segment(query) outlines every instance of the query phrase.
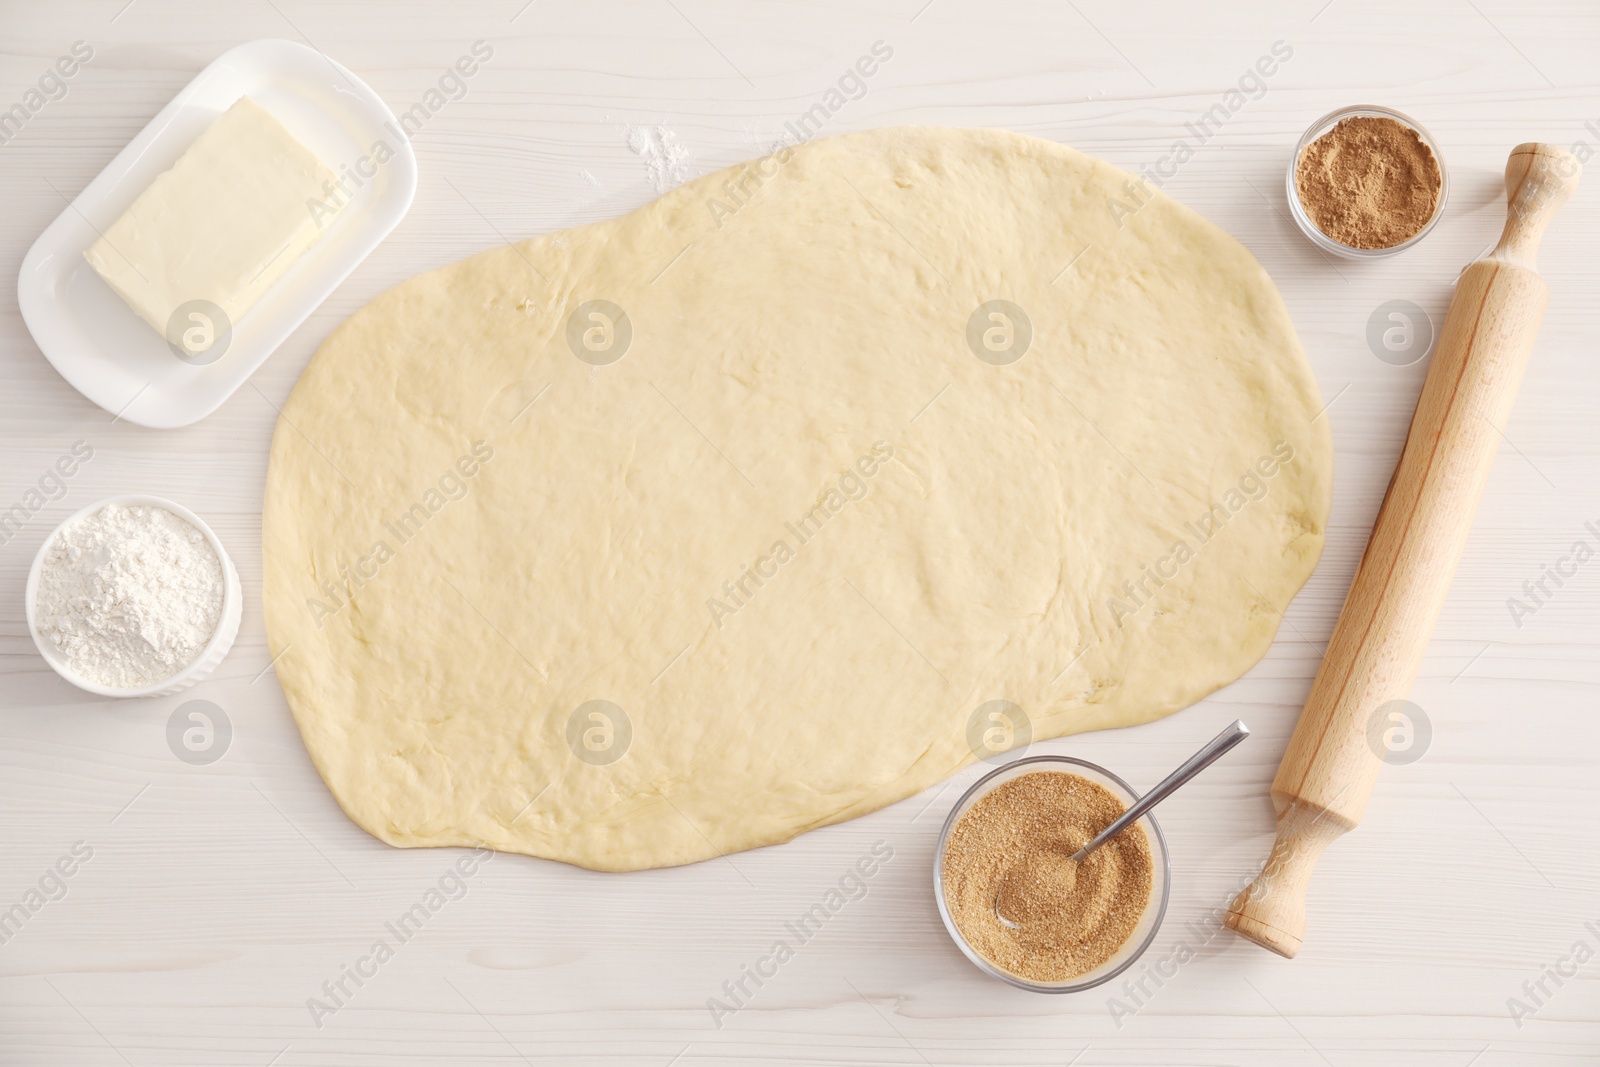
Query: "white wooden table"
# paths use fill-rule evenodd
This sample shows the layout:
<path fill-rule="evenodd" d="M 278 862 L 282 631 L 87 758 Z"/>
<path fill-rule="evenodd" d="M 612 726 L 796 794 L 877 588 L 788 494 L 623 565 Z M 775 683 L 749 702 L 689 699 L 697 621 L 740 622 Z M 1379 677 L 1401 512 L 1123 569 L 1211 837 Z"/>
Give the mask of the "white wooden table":
<path fill-rule="evenodd" d="M 21 497 L 76 440 L 94 456 L 0 553 L 0 910 L 22 901 L 74 847 L 93 853 L 0 946 L 0 1064 L 260 1065 L 622 1063 L 1439 1065 L 1590 1064 L 1600 1061 L 1600 962 L 1529 993 L 1524 985 L 1600 950 L 1600 860 L 1595 849 L 1600 562 L 1585 565 L 1518 627 L 1506 605 L 1600 519 L 1594 408 L 1600 395 L 1600 170 L 1559 217 L 1541 257 L 1554 299 L 1514 419 L 1414 699 L 1432 719 L 1433 743 L 1419 763 L 1386 769 L 1363 826 L 1331 848 L 1315 878 L 1308 945 L 1295 962 L 1274 958 L 1217 927 L 1216 912 L 1266 856 L 1273 822 L 1266 790 L 1373 520 L 1426 366 L 1379 360 L 1365 338 L 1379 305 L 1407 299 L 1440 322 L 1456 272 L 1494 239 L 1503 218 L 1500 172 L 1511 145 L 1536 138 L 1600 151 L 1600 13 L 1591 2 L 1248 0 L 1217 10 L 1175 2 L 978 3 L 971 0 L 749 5 L 715 0 L 652 0 L 596 7 L 534 2 L 96 0 L 44 4 L 0 3 L 0 106 L 10 106 L 80 39 L 95 57 L 0 147 L 0 275 L 13 279 L 34 237 L 195 72 L 231 45 L 261 36 L 306 40 L 354 69 L 398 111 L 412 106 L 479 39 L 494 56 L 415 138 L 423 176 L 414 208 L 396 232 L 217 414 L 186 430 L 150 431 L 116 421 L 78 396 L 43 360 L 23 326 L 9 282 L 0 296 L 0 505 Z M 784 846 L 680 869 L 612 877 L 510 855 L 485 864 L 426 926 L 319 1027 L 307 1006 L 465 853 L 385 848 L 345 819 L 312 769 L 268 665 L 260 609 L 259 513 L 274 409 L 332 327 L 388 285 L 502 240 L 614 216 L 656 195 L 644 158 L 628 149 L 628 127 L 665 128 L 697 175 L 757 154 L 877 40 L 894 54 L 827 132 L 915 122 L 1004 127 L 1068 143 L 1130 169 L 1155 162 L 1277 40 L 1294 54 L 1165 186 L 1247 243 L 1281 286 L 1322 386 L 1336 436 L 1337 482 L 1327 553 L 1264 663 L 1231 688 L 1158 724 L 1035 746 L 1085 755 L 1146 787 L 1227 721 L 1242 715 L 1258 736 L 1161 809 L 1175 859 L 1173 903 L 1137 997 L 1117 985 L 1065 999 L 1014 992 L 975 971 L 943 934 L 931 897 L 930 860 L 939 821 L 975 768 L 927 795 Z M 48 672 L 25 632 L 21 594 L 30 557 L 55 521 L 98 497 L 135 489 L 178 498 L 212 522 L 240 567 L 248 601 L 238 644 L 217 676 L 179 697 L 124 702 L 89 699 Z M 1374 266 L 1331 262 L 1306 244 L 1284 213 L 1281 176 L 1294 139 L 1316 115 L 1355 101 L 1389 104 L 1417 117 L 1442 141 L 1454 184 L 1445 220 L 1419 249 Z M 879 839 L 895 857 L 855 900 L 719 1028 L 706 1004 Z M 234 732 L 223 758 L 203 767 L 178 760 L 166 741 L 169 715 L 190 698 L 221 706 Z"/>

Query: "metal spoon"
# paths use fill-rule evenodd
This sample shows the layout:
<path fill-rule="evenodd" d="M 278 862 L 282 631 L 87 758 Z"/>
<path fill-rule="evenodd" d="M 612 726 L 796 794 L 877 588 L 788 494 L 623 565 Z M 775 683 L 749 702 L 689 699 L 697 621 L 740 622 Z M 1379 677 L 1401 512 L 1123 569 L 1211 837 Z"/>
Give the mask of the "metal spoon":
<path fill-rule="evenodd" d="M 1240 720 L 1235 720 L 1176 770 L 1128 808 L 1126 812 L 1074 854 L 1070 859 L 1079 863 L 1090 853 L 1120 833 L 1197 774 L 1249 736 L 1249 728 Z"/>
<path fill-rule="evenodd" d="M 1241 720 L 1235 720 L 1171 774 L 1128 808 L 1126 812 L 1070 857 L 1073 864 L 1081 862 L 1093 851 L 1115 837 L 1151 809 L 1247 737 L 1251 731 Z M 1016 929 L 1019 924 L 1008 919 L 1001 911 L 997 892 L 994 911 L 1003 926 Z"/>

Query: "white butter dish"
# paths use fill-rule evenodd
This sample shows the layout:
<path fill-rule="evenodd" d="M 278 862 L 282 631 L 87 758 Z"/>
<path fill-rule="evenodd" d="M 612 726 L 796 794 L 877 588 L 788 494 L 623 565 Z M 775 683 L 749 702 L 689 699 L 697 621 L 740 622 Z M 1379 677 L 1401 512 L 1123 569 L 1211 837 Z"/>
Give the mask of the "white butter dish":
<path fill-rule="evenodd" d="M 25 257 L 18 281 L 18 298 L 24 321 L 45 356 L 66 380 L 97 405 L 128 421 L 155 428 L 181 427 L 200 420 L 221 405 L 396 226 L 410 207 L 418 181 L 415 156 L 395 117 L 376 93 L 333 59 L 303 45 L 285 40 L 259 40 L 234 48 L 211 63 L 136 136 L 39 237 Z M 84 259 L 83 253 L 234 103 L 246 96 L 265 109 L 345 183 L 323 202 L 338 209 L 314 211 L 325 231 L 236 322 L 206 323 L 222 338 L 199 360 L 140 319 Z"/>

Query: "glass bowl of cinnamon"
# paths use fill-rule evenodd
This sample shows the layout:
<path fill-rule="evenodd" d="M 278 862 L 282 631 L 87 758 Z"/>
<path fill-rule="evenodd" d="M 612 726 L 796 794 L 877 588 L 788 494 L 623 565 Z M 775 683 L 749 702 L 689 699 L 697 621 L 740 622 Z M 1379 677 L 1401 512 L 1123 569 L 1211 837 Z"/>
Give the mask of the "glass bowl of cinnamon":
<path fill-rule="evenodd" d="M 1442 217 L 1448 193 L 1448 177 L 1439 145 L 1423 126 L 1399 111 L 1375 105 L 1360 105 L 1333 111 L 1314 122 L 1301 137 L 1287 168 L 1286 191 L 1291 214 L 1308 239 L 1324 251 L 1353 260 L 1392 256 L 1420 242 Z"/>
<path fill-rule="evenodd" d="M 1167 907 L 1170 889 L 1170 863 L 1166 843 L 1156 820 L 1148 814 L 1077 862 L 1071 857 L 1140 797 L 1127 783 L 1104 768 L 1074 757 L 1046 755 L 1015 760 L 983 776 L 961 796 L 946 819 L 935 854 L 934 887 L 939 914 L 957 947 L 982 971 L 1018 988 L 1041 993 L 1078 993 L 1112 980 L 1132 966 L 1154 941 Z"/>

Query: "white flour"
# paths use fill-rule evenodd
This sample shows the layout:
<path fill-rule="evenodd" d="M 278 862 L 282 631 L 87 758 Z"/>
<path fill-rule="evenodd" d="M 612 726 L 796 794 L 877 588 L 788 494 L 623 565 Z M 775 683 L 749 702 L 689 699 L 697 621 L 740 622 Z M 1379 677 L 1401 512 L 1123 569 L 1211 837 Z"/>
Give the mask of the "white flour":
<path fill-rule="evenodd" d="M 219 559 L 202 533 L 180 517 L 160 507 L 110 505 L 62 530 L 52 541 L 42 565 L 35 606 L 38 629 L 65 658 L 73 674 L 109 687 L 132 688 L 152 684 L 178 673 L 197 658 L 217 628 L 222 608 L 224 577 Z"/>
<path fill-rule="evenodd" d="M 630 126 L 627 130 L 628 148 L 644 160 L 650 181 L 658 193 L 663 193 L 683 183 L 689 176 L 689 151 L 678 139 L 674 131 L 665 125 L 653 127 Z"/>

